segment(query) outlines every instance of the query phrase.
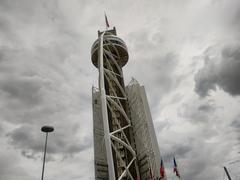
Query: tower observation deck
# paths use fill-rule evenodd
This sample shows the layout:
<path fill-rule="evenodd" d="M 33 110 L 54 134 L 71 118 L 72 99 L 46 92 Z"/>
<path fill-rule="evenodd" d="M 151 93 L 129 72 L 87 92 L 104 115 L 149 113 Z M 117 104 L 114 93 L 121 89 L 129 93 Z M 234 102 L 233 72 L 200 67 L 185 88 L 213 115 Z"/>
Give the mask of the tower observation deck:
<path fill-rule="evenodd" d="M 157 178 L 159 177 L 160 161 L 160 154 L 151 116 L 145 92 L 144 87 L 139 85 L 136 80 L 132 80 L 130 84 L 125 87 L 122 68 L 127 62 L 129 57 L 127 47 L 124 41 L 117 36 L 116 30 L 115 28 L 101 32 L 98 30 L 98 39 L 93 43 L 91 51 L 91 57 L 93 65 L 98 68 L 99 74 L 99 87 L 92 90 L 93 118 L 94 144 L 95 180 L 103 180 L 149 180 L 151 175 Z"/>

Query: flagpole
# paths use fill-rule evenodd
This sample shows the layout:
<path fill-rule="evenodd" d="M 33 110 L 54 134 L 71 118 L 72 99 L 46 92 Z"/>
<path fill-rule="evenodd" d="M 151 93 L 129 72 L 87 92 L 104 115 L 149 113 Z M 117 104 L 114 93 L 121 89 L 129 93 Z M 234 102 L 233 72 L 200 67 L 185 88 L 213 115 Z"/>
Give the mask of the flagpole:
<path fill-rule="evenodd" d="M 105 10 L 104 12 L 105 20 L 106 30 L 108 30 L 109 26 L 110 26 L 108 20 Z"/>

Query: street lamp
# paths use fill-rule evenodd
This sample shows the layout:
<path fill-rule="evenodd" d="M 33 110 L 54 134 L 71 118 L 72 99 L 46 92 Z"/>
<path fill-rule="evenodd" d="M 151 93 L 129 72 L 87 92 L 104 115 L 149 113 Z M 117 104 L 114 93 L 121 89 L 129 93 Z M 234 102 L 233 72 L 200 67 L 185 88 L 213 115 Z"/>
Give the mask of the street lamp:
<path fill-rule="evenodd" d="M 42 175 L 41 180 L 43 180 L 44 175 L 45 161 L 47 147 L 47 143 L 48 133 L 55 131 L 54 130 L 54 128 L 50 126 L 43 126 L 41 129 L 42 132 L 46 133 L 45 146 L 44 151 L 43 164 L 42 171 Z"/>

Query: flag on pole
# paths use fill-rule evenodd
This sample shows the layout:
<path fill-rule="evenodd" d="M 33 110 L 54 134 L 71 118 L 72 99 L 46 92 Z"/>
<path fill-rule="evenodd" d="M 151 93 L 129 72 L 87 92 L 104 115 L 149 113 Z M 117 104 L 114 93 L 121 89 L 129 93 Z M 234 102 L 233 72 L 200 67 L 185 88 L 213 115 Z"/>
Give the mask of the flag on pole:
<path fill-rule="evenodd" d="M 149 169 L 150 171 L 150 180 L 154 180 L 154 176 L 153 176 L 151 168 Z"/>
<path fill-rule="evenodd" d="M 176 176 L 180 178 L 180 175 L 177 168 L 177 164 L 175 158 L 175 156 L 173 160 L 174 160 L 174 167 L 173 171 L 176 175 Z"/>
<path fill-rule="evenodd" d="M 165 176 L 165 169 L 164 168 L 163 159 L 161 157 L 161 161 L 160 172 L 160 179 L 163 179 Z"/>
<path fill-rule="evenodd" d="M 110 27 L 107 17 L 106 13 L 105 12 L 105 17 L 106 29 L 108 29 Z"/>

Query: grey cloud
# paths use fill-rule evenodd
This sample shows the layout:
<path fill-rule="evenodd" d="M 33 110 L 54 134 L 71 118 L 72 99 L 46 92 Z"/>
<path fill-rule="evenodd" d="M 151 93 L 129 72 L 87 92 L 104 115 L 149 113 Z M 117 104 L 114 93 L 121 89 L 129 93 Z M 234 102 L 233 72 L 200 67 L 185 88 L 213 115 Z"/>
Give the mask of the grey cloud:
<path fill-rule="evenodd" d="M 160 132 L 165 129 L 169 129 L 171 125 L 170 126 L 169 120 L 165 119 L 167 120 L 161 121 L 160 122 L 158 121 L 154 122 L 154 126 L 156 131 L 159 132 Z"/>
<path fill-rule="evenodd" d="M 232 121 L 231 126 L 236 129 L 237 129 L 238 132 L 240 129 L 240 115 L 239 115 Z"/>
<path fill-rule="evenodd" d="M 230 45 L 223 48 L 219 57 L 218 56 L 219 59 L 209 57 L 213 54 L 205 54 L 205 64 L 203 68 L 199 70 L 199 71 L 195 76 L 195 91 L 202 97 L 203 97 L 207 96 L 210 90 L 216 90 L 216 86 L 222 89 L 233 96 L 237 96 L 240 95 L 240 84 L 238 83 L 240 78 L 240 47 L 239 43 L 231 45 Z"/>
<path fill-rule="evenodd" d="M 25 150 L 21 150 L 21 155 L 29 159 L 37 160 L 38 157 L 41 157 L 39 156 L 37 156 L 36 153 L 31 152 L 33 151 Z M 49 157 L 50 156 L 46 157 L 49 158 Z M 48 158 L 47 161 L 49 161 Z"/>
<path fill-rule="evenodd" d="M 185 170 L 184 179 L 190 180 L 194 179 L 195 180 L 201 180 L 202 178 L 207 179 L 212 179 L 221 178 L 223 170 L 221 166 L 219 166 L 220 162 L 224 161 L 225 157 L 220 158 L 223 152 L 227 158 L 228 155 L 229 157 L 229 152 L 226 148 L 226 147 L 223 148 L 222 144 L 209 143 L 197 140 L 194 144 L 194 151 L 193 151 L 187 155 L 189 156 L 185 159 L 185 163 L 187 164 L 188 168 L 189 169 Z M 215 146 L 218 144 L 218 149 L 215 149 Z M 200 147 L 200 149 L 197 148 Z"/>
<path fill-rule="evenodd" d="M 192 104 L 193 103 L 183 104 L 183 105 L 179 110 L 178 114 L 179 116 L 187 119 L 192 123 L 209 123 L 209 122 L 213 117 L 214 113 L 217 108 L 215 104 L 214 103 L 204 102 L 195 102 Z"/>
<path fill-rule="evenodd" d="M 32 151 L 41 152 L 43 148 L 42 145 L 41 141 L 40 130 L 29 125 L 25 125 L 18 128 L 7 134 L 11 141 L 11 144 L 18 148 L 23 149 L 22 153 L 23 155 L 27 154 L 27 150 L 31 150 L 30 151 L 29 155 Z"/>
<path fill-rule="evenodd" d="M 13 154 L 12 153 L 10 157 L 9 154 L 11 153 L 2 153 L 0 157 L 0 179 L 5 179 L 12 180 L 17 179 L 20 177 L 25 179 L 26 180 L 35 180 L 35 178 L 30 174 L 22 167 L 19 164 L 19 159 Z"/>
<path fill-rule="evenodd" d="M 203 104 L 199 106 L 198 109 L 198 110 L 209 113 L 210 112 L 214 111 L 216 108 L 215 106 L 208 104 Z"/>
<path fill-rule="evenodd" d="M 134 56 L 138 55 L 142 56 L 151 55 L 151 53 L 155 52 L 156 55 L 156 50 L 161 50 L 160 47 L 164 45 L 165 41 L 164 37 L 159 33 L 159 32 L 153 35 L 151 34 L 153 33 L 149 33 L 149 29 L 145 28 L 142 29 L 128 34 L 128 38 L 127 38 L 129 49 L 138 53 L 131 54 L 130 55 Z M 144 50 L 144 52 L 141 52 L 141 50 Z M 131 53 L 131 51 L 129 52 Z M 150 57 L 151 59 L 151 56 Z"/>
<path fill-rule="evenodd" d="M 32 106 L 40 103 L 41 99 L 41 96 L 40 91 L 42 87 L 45 84 L 44 79 L 40 79 L 39 77 L 14 77 L 8 76 L 7 79 L 0 81 L 1 86 L 0 91 L 1 89 L 2 93 L 5 93 L 10 102 L 11 101 L 20 101 L 22 106 L 23 105 Z"/>
<path fill-rule="evenodd" d="M 126 70 L 126 76 L 132 77 L 136 77 L 140 83 L 140 84 L 144 84 L 144 85 L 146 89 L 150 104 L 151 107 L 157 107 L 157 104 L 159 104 L 162 97 L 170 92 L 177 87 L 180 81 L 179 77 L 175 76 L 174 73 L 176 67 L 178 63 L 178 55 L 173 52 L 169 52 L 165 54 L 145 55 L 142 51 L 143 56 L 135 59 L 136 62 L 131 63 L 127 68 L 132 69 L 129 74 L 128 70 Z M 155 50 L 159 49 L 155 46 Z M 148 75 L 143 75 L 143 74 L 147 74 Z"/>
<path fill-rule="evenodd" d="M 178 56 L 172 52 L 170 52 L 163 56 L 164 57 L 158 56 L 160 57 L 154 57 L 152 60 L 153 63 L 150 66 L 148 71 L 148 77 L 143 81 L 146 88 L 147 93 L 151 94 L 150 98 L 149 96 L 149 100 L 151 103 L 151 107 L 157 107 L 157 106 L 160 102 L 160 101 L 163 97 L 177 88 L 180 81 L 180 77 L 176 76 L 174 73 L 176 67 L 178 63 Z M 145 67 L 141 67 L 143 68 L 147 68 L 146 67 L 146 65 L 144 65 Z M 154 83 L 154 88 L 153 86 Z M 154 108 L 153 111 L 155 110 Z"/>
<path fill-rule="evenodd" d="M 1 16 L 0 19 L 0 25 L 1 29 L 0 32 L 0 36 L 3 40 L 1 43 L 2 45 L 6 45 L 7 44 L 10 42 L 14 42 L 15 43 L 19 42 L 19 38 L 16 34 L 12 29 L 13 28 L 10 22 L 5 19 Z M 4 44 L 2 42 L 6 42 L 9 42 L 7 43 L 5 44 L 5 43 Z M 1 53 L 0 56 L 1 59 L 0 60 L 1 61 L 2 58 L 1 58 Z"/>
<path fill-rule="evenodd" d="M 175 143 L 162 143 L 161 151 L 165 161 L 166 161 L 166 167 L 170 167 L 170 171 L 172 171 L 173 163 L 173 155 L 175 155 L 178 165 L 180 173 L 183 179 L 190 180 L 201 180 L 204 176 L 204 179 L 212 179 L 221 178 L 222 174 L 222 168 L 218 165 L 222 163 L 221 162 L 225 161 L 225 158 L 228 158 L 230 153 L 228 149 L 227 143 L 225 144 L 221 141 L 227 141 L 228 137 L 223 137 L 217 142 L 211 143 L 207 142 L 209 136 L 205 133 L 207 129 L 204 130 L 199 126 L 194 133 L 189 134 L 181 133 L 175 133 L 176 138 Z M 225 156 L 221 157 L 224 152 Z"/>
<path fill-rule="evenodd" d="M 71 132 L 68 126 L 64 131 L 59 129 L 55 129 L 55 132 L 51 133 L 48 138 L 48 153 L 50 154 L 50 159 L 48 160 L 54 160 L 54 159 L 51 155 L 53 156 L 58 154 L 62 156 L 63 157 L 67 157 L 75 154 L 85 150 L 91 147 L 92 145 L 92 140 L 90 135 L 81 138 L 77 138 L 71 133 L 72 131 Z M 20 149 L 22 155 L 28 158 L 35 159 L 36 159 L 42 156 L 38 154 L 43 152 L 45 136 L 45 134 L 41 132 L 38 126 L 22 125 L 24 126 L 18 127 L 20 128 L 15 129 L 7 134 L 10 140 L 10 142 L 15 148 Z"/>
<path fill-rule="evenodd" d="M 0 56 L 1 60 L 0 65 L 0 96 L 3 106 L 0 107 L 4 121 L 17 123 L 26 122 L 31 123 L 46 122 L 46 120 L 58 113 L 58 114 L 75 110 L 74 114 L 77 114 L 89 107 L 91 101 L 87 91 L 92 87 L 88 80 L 91 78 L 84 68 L 81 72 L 82 63 L 77 64 L 70 64 L 75 62 L 71 59 L 67 59 L 72 55 L 76 55 L 75 47 L 76 43 L 73 37 L 65 34 L 60 41 L 64 43 L 70 43 L 69 48 L 62 47 L 54 43 L 50 44 L 48 48 L 40 46 L 38 46 L 32 49 L 24 48 L 1 47 L 0 52 Z M 78 90 L 83 86 L 89 87 L 89 89 Z M 79 82 L 75 81 L 74 77 L 79 80 Z M 68 108 L 69 105 L 72 108 Z M 73 107 L 77 107 L 74 110 Z"/>
<path fill-rule="evenodd" d="M 8 142 L 24 156 L 31 159 L 38 159 L 43 149 L 43 136 L 39 129 L 44 124 L 52 124 L 57 130 L 49 137 L 51 142 L 48 148 L 49 155 L 48 160 L 54 160 L 55 155 L 63 157 L 71 156 L 88 149 L 92 147 L 91 134 L 83 135 L 84 132 L 79 133 L 80 126 L 84 128 L 89 126 L 90 122 L 83 120 L 91 118 L 90 111 L 88 110 L 91 105 L 90 91 L 91 89 L 91 77 L 85 67 L 85 63 L 90 64 L 90 61 L 79 61 L 79 56 L 83 59 L 85 55 L 80 55 L 78 49 L 82 54 L 83 48 L 79 47 L 79 38 L 77 33 L 73 31 L 69 31 L 62 18 L 58 8 L 54 1 L 50 2 L 44 1 L 33 3 L 31 1 L 13 2 L 2 2 L 0 23 L 3 27 L 0 31 L 0 37 L 7 35 L 12 37 L 6 39 L 4 45 L 0 47 L 0 82 L 1 116 L 3 121 L 18 126 L 7 134 Z M 86 117 L 85 113 L 90 115 Z M 35 36 L 34 32 L 38 33 Z"/>
<path fill-rule="evenodd" d="M 227 9 L 223 12 L 224 16 L 223 20 L 225 20 L 225 25 L 228 29 L 230 27 L 234 33 L 235 32 L 236 32 L 235 36 L 239 38 L 240 22 L 239 24 L 240 12 L 240 5 L 239 1 L 233 1 L 229 4 L 228 2 L 224 2 L 226 3 L 225 6 Z"/>
<path fill-rule="evenodd" d="M 158 41 L 159 37 L 161 39 L 158 34 L 159 32 L 153 35 L 149 33 L 149 29 L 141 29 L 141 30 L 128 35 L 129 42 L 130 46 L 129 48 L 131 54 L 131 50 L 135 50 L 135 53 L 130 55 L 129 63 L 127 64 L 126 69 L 127 76 L 133 76 L 141 80 L 148 85 L 149 81 L 149 86 L 153 84 L 160 85 L 161 83 L 161 88 L 158 88 L 159 91 L 165 92 L 170 90 L 174 85 L 174 81 L 173 74 L 175 69 L 178 64 L 179 58 L 177 53 L 173 48 L 171 51 L 167 51 L 161 48 L 167 44 L 163 40 L 160 44 Z M 147 72 L 147 76 L 143 76 L 141 75 Z"/>
<path fill-rule="evenodd" d="M 4 131 L 5 131 L 3 126 L 1 122 L 0 123 L 0 137 L 2 135 Z"/>
<path fill-rule="evenodd" d="M 16 160 L 9 157 L 9 163 L 0 158 L 0 179 L 8 180 L 23 179 L 35 179 L 27 173 L 38 161 L 39 165 L 44 143 L 44 135 L 40 131 L 40 127 L 45 124 L 53 125 L 56 130 L 49 137 L 48 160 L 53 161 L 49 171 L 58 179 L 88 179 L 93 176 L 92 129 L 91 94 L 90 90 L 92 83 L 97 81 L 97 71 L 92 65 L 90 59 L 90 45 L 97 36 L 96 31 L 104 26 L 104 18 L 101 11 L 105 8 L 102 2 L 78 1 L 60 1 L 50 0 L 33 1 L 29 0 L 15 1 L 2 0 L 0 4 L 0 100 L 1 120 L 9 130 L 6 138 L 4 131 L 0 137 L 1 143 L 8 140 L 8 148 L 13 151 L 16 156 L 20 157 L 19 167 L 11 163 Z M 198 1 L 170 2 L 157 0 L 149 3 L 131 1 L 129 6 L 123 2 L 115 2 L 107 3 L 110 24 L 116 24 L 118 33 L 126 35 L 124 39 L 129 47 L 130 59 L 124 70 L 125 77 L 135 77 L 141 84 L 145 85 L 150 102 L 152 111 L 159 115 L 159 108 L 163 109 L 168 105 L 175 105 L 180 100 L 186 103 L 180 113 L 180 119 L 183 125 L 173 124 L 171 117 L 167 117 L 157 125 L 161 138 L 166 138 L 165 142 L 160 145 L 162 153 L 167 155 L 170 160 L 171 153 L 175 153 L 179 162 L 179 168 L 183 167 L 182 174 L 185 180 L 219 179 L 222 172 L 215 169 L 223 159 L 222 154 L 228 156 L 230 139 L 216 135 L 225 132 L 221 129 L 214 129 L 216 108 L 212 103 L 198 103 L 198 99 L 190 105 L 185 105 L 192 100 L 186 100 L 186 97 L 191 98 L 192 92 L 182 97 L 177 96 L 173 97 L 171 93 L 177 88 L 181 78 L 175 75 L 176 66 L 189 63 L 181 57 L 191 55 L 192 48 L 199 52 L 203 43 L 207 45 L 214 42 L 208 42 L 220 36 L 223 40 L 226 36 L 238 36 L 230 30 L 238 26 L 238 14 L 230 13 L 237 5 L 232 5 L 233 2 L 219 1 L 213 6 L 210 1 L 202 2 Z M 219 87 L 221 83 L 217 82 L 214 75 L 210 75 L 216 68 L 216 63 L 208 63 L 210 67 L 201 73 L 201 78 L 206 77 L 201 82 L 202 96 L 206 95 L 210 90 Z M 234 21 L 229 21 L 228 31 L 221 33 L 219 28 L 228 16 L 235 17 Z M 163 97 L 172 101 L 162 107 L 156 106 Z M 164 132 L 173 130 L 178 129 L 179 134 L 164 136 Z M 212 55 L 205 53 L 206 64 L 211 61 Z M 55 162 L 56 158 L 69 157 L 60 163 Z M 230 59 L 235 56 L 223 52 L 221 56 L 225 56 Z M 188 129 L 188 125 L 197 127 L 195 133 Z M 191 141 L 186 141 L 180 136 L 192 137 Z M 226 4 L 229 4 L 225 12 L 219 15 Z M 183 87 L 191 92 L 192 88 L 187 85 Z M 219 143 L 208 143 L 207 140 L 215 141 Z M 134 16 L 136 12 L 141 12 L 138 17 Z M 238 127 L 238 123 L 234 122 L 232 126 Z M 5 150 L 6 157 L 11 155 Z M 220 159 L 215 162 L 211 159 Z M 97 9 L 93 14 L 92 9 Z M 226 147 L 221 146 L 226 142 Z M 215 23 L 220 19 L 221 23 Z M 200 65 L 196 62 L 196 68 Z M 198 20 L 197 16 L 202 16 Z M 173 107 L 173 113 L 176 113 Z"/>
<path fill-rule="evenodd" d="M 165 148 L 161 149 L 166 151 L 163 152 L 167 152 L 163 154 L 164 156 L 164 160 L 165 158 L 166 162 L 172 162 L 173 158 L 173 156 L 184 158 L 189 154 L 192 149 L 191 143 L 190 145 L 188 142 L 186 142 L 182 144 L 173 144 L 167 149 L 163 149 Z"/>
<path fill-rule="evenodd" d="M 184 95 L 179 93 L 177 93 L 173 95 L 171 99 L 170 104 L 173 104 L 181 102 L 182 98 L 183 100 Z"/>
<path fill-rule="evenodd" d="M 203 160 L 199 159 L 198 160 L 194 159 L 196 160 L 192 160 L 196 162 L 190 164 L 192 165 L 188 168 L 190 168 L 188 172 L 185 174 L 184 175 L 186 180 L 192 180 L 193 176 L 195 180 L 196 179 L 199 179 L 200 177 L 203 178 L 203 176 L 205 176 L 204 178 L 208 179 L 210 175 L 211 178 L 211 173 L 206 174 L 208 175 L 204 175 L 202 173 L 206 168 L 206 159 L 201 159 Z"/>
<path fill-rule="evenodd" d="M 44 1 L 46 0 L 40 1 L 36 1 L 32 2 L 31 0 L 22 0 L 21 2 L 17 1 L 12 2 L 8 0 L 4 0 L 0 2 L 0 7 L 2 11 L 2 12 L 6 11 L 10 14 L 8 14 L 10 17 L 16 15 L 17 17 L 20 21 L 24 21 L 24 20 L 28 22 L 33 20 L 37 18 L 40 20 L 42 15 L 42 17 L 46 16 L 40 13 L 42 13 L 47 11 L 47 13 L 46 15 L 49 15 L 48 7 L 53 7 L 55 8 L 50 11 L 52 12 L 56 12 L 57 8 L 57 3 L 55 0 L 49 1 Z"/>

